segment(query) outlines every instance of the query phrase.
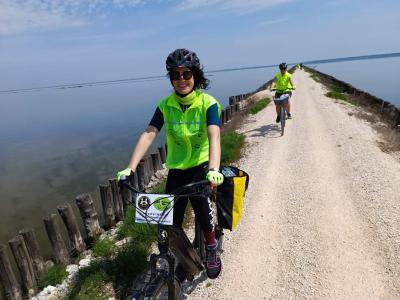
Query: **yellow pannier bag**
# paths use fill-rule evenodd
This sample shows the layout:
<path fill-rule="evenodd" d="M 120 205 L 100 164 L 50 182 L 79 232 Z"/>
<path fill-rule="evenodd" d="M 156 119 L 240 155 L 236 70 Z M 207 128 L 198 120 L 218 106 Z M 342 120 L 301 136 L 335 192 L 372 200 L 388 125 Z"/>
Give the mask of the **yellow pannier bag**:
<path fill-rule="evenodd" d="M 249 181 L 249 175 L 244 171 L 232 166 L 222 166 L 221 172 L 224 176 L 224 183 L 217 188 L 217 208 L 218 224 L 223 228 L 231 230 L 234 230 L 239 222 L 243 213 L 243 208 L 245 191 L 247 190 Z"/>

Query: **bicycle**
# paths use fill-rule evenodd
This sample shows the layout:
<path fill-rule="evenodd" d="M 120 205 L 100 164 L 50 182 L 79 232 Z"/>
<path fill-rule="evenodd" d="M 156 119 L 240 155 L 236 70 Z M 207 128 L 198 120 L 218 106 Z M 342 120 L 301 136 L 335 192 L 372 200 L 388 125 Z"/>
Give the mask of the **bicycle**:
<path fill-rule="evenodd" d="M 190 183 L 179 188 L 170 194 L 155 194 L 141 193 L 134 188 L 125 177 L 120 182 L 120 187 L 124 187 L 133 192 L 133 198 L 135 198 L 135 202 L 131 201 L 136 210 L 136 222 L 153 224 L 157 224 L 157 237 L 159 254 L 151 254 L 150 259 L 150 278 L 141 289 L 132 292 L 128 299 L 134 300 L 145 299 L 160 299 L 163 295 L 168 294 L 168 300 L 177 300 L 182 299 L 183 295 L 181 284 L 176 275 L 176 265 L 179 263 L 185 271 L 187 280 L 192 281 L 196 275 L 205 270 L 206 248 L 204 236 L 197 221 L 195 223 L 195 236 L 192 244 L 183 229 L 173 226 L 173 208 L 175 203 L 182 197 L 200 196 L 205 198 L 211 197 L 215 204 L 215 194 L 211 189 L 207 180 Z M 223 229 L 216 224 L 215 230 L 218 243 L 218 251 L 222 252 Z M 192 192 L 183 194 L 181 193 L 190 190 Z M 158 214 L 154 213 L 154 210 L 158 210 Z"/>
<path fill-rule="evenodd" d="M 287 106 L 289 99 L 290 95 L 288 92 L 295 89 L 291 88 L 289 88 L 288 90 L 282 91 L 275 89 L 271 89 L 271 91 L 277 91 L 280 95 L 279 97 L 275 97 L 275 95 L 273 99 L 275 104 L 280 106 L 280 112 L 279 112 L 281 127 L 281 136 L 285 135 L 284 134 L 284 131 L 286 119 L 286 111 L 285 107 Z"/>

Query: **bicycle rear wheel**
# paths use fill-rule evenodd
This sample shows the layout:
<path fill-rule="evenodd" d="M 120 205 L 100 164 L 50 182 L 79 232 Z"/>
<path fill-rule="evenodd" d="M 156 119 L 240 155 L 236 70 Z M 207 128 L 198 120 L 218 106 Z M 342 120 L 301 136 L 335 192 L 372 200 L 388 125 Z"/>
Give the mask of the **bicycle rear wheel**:
<path fill-rule="evenodd" d="M 280 110 L 280 114 L 281 130 L 281 136 L 285 135 L 284 134 L 284 131 L 286 119 L 286 113 L 285 109 L 283 105 L 282 104 Z"/>

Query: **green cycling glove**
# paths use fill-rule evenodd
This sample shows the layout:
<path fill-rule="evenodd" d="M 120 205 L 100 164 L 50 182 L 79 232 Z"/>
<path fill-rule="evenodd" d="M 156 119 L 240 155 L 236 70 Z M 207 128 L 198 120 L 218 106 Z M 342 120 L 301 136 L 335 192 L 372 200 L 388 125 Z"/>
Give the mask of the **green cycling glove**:
<path fill-rule="evenodd" d="M 207 173 L 206 178 L 211 184 L 217 186 L 222 184 L 224 180 L 224 178 L 223 174 L 218 171 L 214 170 L 209 170 Z"/>
<path fill-rule="evenodd" d="M 127 168 L 123 170 L 118 172 L 116 176 L 117 176 L 117 181 L 120 181 L 121 177 L 127 177 L 131 175 L 132 169 L 128 167 L 129 168 Z"/>

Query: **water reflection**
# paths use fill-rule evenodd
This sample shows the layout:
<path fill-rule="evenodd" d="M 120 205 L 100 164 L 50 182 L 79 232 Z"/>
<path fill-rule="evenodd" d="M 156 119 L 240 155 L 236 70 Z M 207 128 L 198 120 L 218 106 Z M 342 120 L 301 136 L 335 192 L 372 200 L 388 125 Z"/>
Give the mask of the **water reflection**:
<path fill-rule="evenodd" d="M 56 210 L 56 206 L 65 202 L 73 203 L 76 195 L 83 192 L 90 192 L 95 200 L 96 205 L 100 212 L 98 185 L 114 175 L 116 171 L 126 165 L 135 140 L 151 118 L 157 102 L 171 92 L 170 82 L 166 79 L 157 81 L 63 90 L 47 90 L 39 92 L 0 95 L 0 201 L 3 208 L 0 212 L 0 243 L 5 243 L 24 227 L 35 228 L 42 243 L 46 241 L 42 220 L 43 216 Z M 400 64 L 400 58 L 382 60 L 347 62 L 332 64 L 320 64 L 317 68 L 400 106 L 400 99 L 397 84 L 396 72 Z M 211 76 L 211 88 L 208 92 L 218 99 L 224 106 L 228 105 L 228 96 L 249 92 L 256 89 L 272 77 L 276 70 L 272 69 L 259 69 L 228 73 L 217 73 Z M 163 143 L 162 136 L 158 143 Z"/>
<path fill-rule="evenodd" d="M 38 92 L 0 95 L 0 200 L 3 208 L 0 212 L 0 243 L 5 243 L 17 233 L 19 229 L 27 227 L 36 229 L 41 243 L 46 241 L 42 220 L 46 214 L 56 212 L 57 205 L 65 202 L 74 203 L 75 196 L 83 192 L 90 192 L 100 212 L 98 185 L 113 177 L 116 171 L 125 166 L 135 141 L 150 119 L 158 101 L 172 91 L 168 80 L 158 81 L 77 89 L 55 90 L 46 90 Z M 254 90 L 272 77 L 273 70 L 255 70 L 253 71 L 228 73 L 211 76 L 211 88 L 208 92 L 216 97 L 226 107 L 229 96 Z M 162 134 L 157 142 L 163 144 Z"/>

